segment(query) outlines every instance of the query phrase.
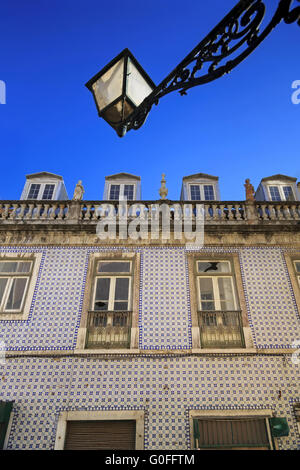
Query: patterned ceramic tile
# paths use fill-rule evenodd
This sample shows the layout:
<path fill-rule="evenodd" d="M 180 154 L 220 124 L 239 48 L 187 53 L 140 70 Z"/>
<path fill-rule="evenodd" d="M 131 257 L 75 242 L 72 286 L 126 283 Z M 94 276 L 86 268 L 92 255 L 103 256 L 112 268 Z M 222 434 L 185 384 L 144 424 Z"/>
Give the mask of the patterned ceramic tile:
<path fill-rule="evenodd" d="M 172 357 L 168 356 L 152 358 L 145 357 L 105 360 L 93 357 L 81 358 L 20 358 L 8 359 L 5 366 L 0 366 L 1 390 L 1 399 L 14 400 L 13 415 L 13 422 L 9 438 L 8 449 L 50 449 L 54 447 L 59 412 L 67 410 L 145 410 L 147 418 L 145 425 L 145 449 L 190 449 L 191 443 L 188 415 L 188 410 L 223 410 L 272 409 L 279 416 L 287 417 L 290 428 L 290 436 L 277 440 L 281 449 L 295 449 L 300 445 L 300 441 L 292 406 L 299 398 L 300 368 L 292 364 L 290 360 L 283 361 L 280 356 L 262 356 L 256 357 L 194 357 Z"/>

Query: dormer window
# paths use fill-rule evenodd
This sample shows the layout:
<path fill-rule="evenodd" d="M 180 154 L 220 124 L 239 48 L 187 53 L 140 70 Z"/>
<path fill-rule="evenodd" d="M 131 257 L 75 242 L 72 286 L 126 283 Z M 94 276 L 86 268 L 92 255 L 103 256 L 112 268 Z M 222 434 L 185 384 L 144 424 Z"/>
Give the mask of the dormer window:
<path fill-rule="evenodd" d="M 120 173 L 112 175 L 105 177 L 105 183 L 103 199 L 106 201 L 128 201 L 141 200 L 141 181 L 140 177 L 127 173 Z"/>
<path fill-rule="evenodd" d="M 275 202 L 278 201 L 294 201 L 295 199 L 293 192 L 293 190 L 291 186 L 279 185 L 271 185 L 273 186 L 269 186 L 270 199 Z"/>
<path fill-rule="evenodd" d="M 260 183 L 255 194 L 255 201 L 271 201 L 275 202 L 286 201 L 295 201 L 300 200 L 299 194 L 296 183 L 298 178 L 291 177 L 286 175 L 279 174 L 263 178 Z"/>
<path fill-rule="evenodd" d="M 35 174 L 26 175 L 26 182 L 20 199 L 23 200 L 49 201 L 54 200 L 67 200 L 68 196 L 63 179 L 61 176 L 52 173 L 46 172 L 33 173 Z"/>
<path fill-rule="evenodd" d="M 55 184 L 38 184 L 34 183 L 30 185 L 30 186 L 28 194 L 27 199 L 46 200 L 52 200 L 55 187 Z"/>
<path fill-rule="evenodd" d="M 198 173 L 193 175 L 183 177 L 183 181 L 180 199 L 186 201 L 211 201 L 220 200 L 220 196 L 218 184 L 218 177 L 202 173 Z"/>
<path fill-rule="evenodd" d="M 111 184 L 110 186 L 109 199 L 112 200 L 133 200 L 134 198 L 134 185 L 128 184 L 121 184 L 115 185 L 117 184 Z"/>
<path fill-rule="evenodd" d="M 190 200 L 195 201 L 199 201 L 204 200 L 208 201 L 211 200 L 215 200 L 215 196 L 214 189 L 213 185 L 208 185 L 202 184 L 204 185 L 190 185 Z"/>

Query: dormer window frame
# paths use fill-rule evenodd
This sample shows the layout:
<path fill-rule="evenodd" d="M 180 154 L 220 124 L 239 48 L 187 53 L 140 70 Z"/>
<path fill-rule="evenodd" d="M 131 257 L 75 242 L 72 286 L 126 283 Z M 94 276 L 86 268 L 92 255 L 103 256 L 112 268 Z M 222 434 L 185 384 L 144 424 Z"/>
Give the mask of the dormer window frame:
<path fill-rule="evenodd" d="M 293 198 L 292 202 L 297 200 L 293 186 L 293 184 L 278 182 L 269 182 L 266 186 L 267 191 L 268 195 L 270 201 L 275 202 L 287 202 L 292 201 L 287 199 L 286 200 L 286 196 L 284 192 L 284 188 L 286 187 L 291 188 Z M 271 188 L 275 186 L 278 190 L 280 198 L 280 201 L 276 201 L 272 199 Z"/>
<path fill-rule="evenodd" d="M 27 188 L 26 195 L 26 200 L 45 201 L 53 201 L 55 197 L 53 197 L 56 193 L 57 192 L 58 182 L 50 181 L 40 181 L 36 180 L 38 181 L 30 181 Z M 55 186 L 54 187 L 52 195 L 52 198 L 43 199 L 43 196 L 47 185 Z M 29 196 L 31 189 L 32 185 L 40 185 L 38 192 L 38 194 L 36 198 L 29 198 Z"/>
<path fill-rule="evenodd" d="M 125 186 L 133 186 L 133 195 L 132 199 L 126 199 L 130 201 L 134 201 L 136 200 L 137 188 L 136 182 L 130 181 L 117 181 L 119 180 L 113 181 L 109 182 L 108 188 L 108 192 L 107 196 L 109 201 L 114 201 L 119 200 L 124 201 L 125 199 L 124 193 L 125 189 Z M 120 187 L 119 194 L 119 198 L 117 199 L 113 199 L 110 197 L 111 193 L 111 187 L 113 186 L 118 186 Z"/>
<path fill-rule="evenodd" d="M 188 192 L 189 200 L 194 201 L 216 201 L 217 188 L 215 183 L 210 181 L 201 181 L 203 182 L 196 181 L 192 182 L 192 181 L 188 183 Z M 212 199 L 206 199 L 205 196 L 205 191 L 204 187 L 206 186 L 210 186 L 213 188 L 214 198 Z M 192 186 L 198 186 L 199 188 L 200 195 L 200 199 L 193 199 L 192 196 Z"/>

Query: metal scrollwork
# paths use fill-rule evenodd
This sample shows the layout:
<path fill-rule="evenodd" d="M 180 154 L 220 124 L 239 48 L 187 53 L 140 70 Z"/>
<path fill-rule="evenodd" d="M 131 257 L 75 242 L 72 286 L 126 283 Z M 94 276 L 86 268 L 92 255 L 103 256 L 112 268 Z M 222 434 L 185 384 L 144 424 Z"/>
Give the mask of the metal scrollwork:
<path fill-rule="evenodd" d="M 161 98 L 170 92 L 178 90 L 183 96 L 189 88 L 210 82 L 228 73 L 240 63 L 257 48 L 260 43 L 264 40 L 281 21 L 289 24 L 297 22 L 300 27 L 300 6 L 295 6 L 295 2 L 300 2 L 300 0 L 280 0 L 272 19 L 262 31 L 261 27 L 266 11 L 265 1 L 259 0 L 241 0 L 233 9 L 162 82 L 144 101 L 130 117 L 123 124 L 123 134 L 130 129 L 137 129 L 142 126 L 153 105 L 158 103 Z"/>

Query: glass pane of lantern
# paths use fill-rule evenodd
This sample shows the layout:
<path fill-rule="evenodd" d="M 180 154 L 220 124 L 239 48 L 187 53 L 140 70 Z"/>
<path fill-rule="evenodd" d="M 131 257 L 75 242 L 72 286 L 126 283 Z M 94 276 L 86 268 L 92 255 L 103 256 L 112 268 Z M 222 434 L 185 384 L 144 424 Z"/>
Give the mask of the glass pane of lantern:
<path fill-rule="evenodd" d="M 125 100 L 123 103 L 123 97 L 122 99 L 114 105 L 110 107 L 103 113 L 103 117 L 110 122 L 115 124 L 120 122 L 127 118 L 133 111 L 133 107 Z"/>
<path fill-rule="evenodd" d="M 153 89 L 146 81 L 130 59 L 128 57 L 127 81 L 127 87 L 126 94 L 135 105 L 139 106 L 146 97 L 152 92 Z"/>
<path fill-rule="evenodd" d="M 124 71 L 124 60 L 123 58 L 115 64 L 96 81 L 92 86 L 100 111 L 110 104 L 122 94 L 123 79 Z"/>

